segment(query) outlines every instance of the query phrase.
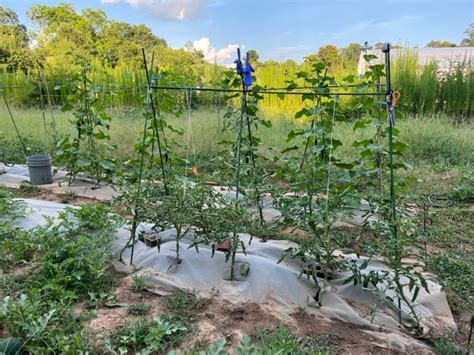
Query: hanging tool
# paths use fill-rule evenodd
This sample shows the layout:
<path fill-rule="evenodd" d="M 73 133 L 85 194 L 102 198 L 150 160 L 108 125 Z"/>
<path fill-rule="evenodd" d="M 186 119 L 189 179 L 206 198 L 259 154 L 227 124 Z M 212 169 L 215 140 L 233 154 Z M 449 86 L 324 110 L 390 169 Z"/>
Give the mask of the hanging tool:
<path fill-rule="evenodd" d="M 389 90 L 386 95 L 385 99 L 387 104 L 388 112 L 388 117 L 389 125 L 394 126 L 395 126 L 395 111 L 394 109 L 400 97 L 400 93 L 397 91 Z"/>
<path fill-rule="evenodd" d="M 391 87 L 390 59 L 390 53 L 391 47 L 390 43 L 384 43 L 382 46 L 382 51 L 385 55 L 386 79 L 386 87 L 387 91 L 385 96 L 385 100 L 387 105 L 388 121 L 389 126 L 393 127 L 395 124 L 395 111 L 394 109 L 400 97 L 400 93 L 398 91 L 394 91 Z"/>

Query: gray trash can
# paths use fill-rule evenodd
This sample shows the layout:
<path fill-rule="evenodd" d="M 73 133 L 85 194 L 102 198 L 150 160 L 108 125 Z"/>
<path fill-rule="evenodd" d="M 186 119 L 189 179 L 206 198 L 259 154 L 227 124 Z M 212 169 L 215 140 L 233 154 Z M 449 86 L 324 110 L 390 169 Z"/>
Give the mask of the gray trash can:
<path fill-rule="evenodd" d="M 27 162 L 29 174 L 30 181 L 31 185 L 39 185 L 48 184 L 52 183 L 52 161 L 50 156 L 46 155 L 35 155 L 27 157 Z"/>

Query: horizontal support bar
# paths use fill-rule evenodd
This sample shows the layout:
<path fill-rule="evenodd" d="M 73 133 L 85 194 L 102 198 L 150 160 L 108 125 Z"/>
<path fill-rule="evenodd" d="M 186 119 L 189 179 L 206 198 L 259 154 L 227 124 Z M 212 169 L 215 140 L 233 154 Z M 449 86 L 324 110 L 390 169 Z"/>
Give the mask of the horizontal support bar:
<path fill-rule="evenodd" d="M 251 90 L 251 89 L 246 91 L 249 93 L 265 94 L 286 95 L 298 95 L 309 94 L 317 96 L 381 96 L 387 94 L 384 92 L 337 92 L 321 93 L 309 91 L 300 92 L 294 91 L 275 91 L 267 89 L 259 90 Z M 241 89 L 211 88 L 207 87 L 200 87 L 178 86 L 173 86 L 153 85 L 149 87 L 152 89 L 175 90 L 181 90 L 213 92 L 230 92 L 241 93 L 244 91 Z"/>

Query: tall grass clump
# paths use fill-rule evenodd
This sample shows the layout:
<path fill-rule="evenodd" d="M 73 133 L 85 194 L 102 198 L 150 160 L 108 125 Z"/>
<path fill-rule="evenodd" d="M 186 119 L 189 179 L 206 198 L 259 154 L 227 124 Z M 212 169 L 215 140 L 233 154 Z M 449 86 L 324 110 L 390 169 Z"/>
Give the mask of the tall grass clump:
<path fill-rule="evenodd" d="M 417 50 L 405 49 L 398 54 L 393 63 L 392 69 L 394 86 L 402 95 L 400 102 L 401 108 L 408 113 L 415 114 L 437 114 L 444 113 L 457 123 L 464 122 L 470 122 L 473 111 L 474 97 L 473 91 L 474 73 L 472 69 L 473 63 L 469 58 L 451 58 L 448 62 L 448 68 L 442 68 L 434 61 L 427 63 L 419 64 Z"/>

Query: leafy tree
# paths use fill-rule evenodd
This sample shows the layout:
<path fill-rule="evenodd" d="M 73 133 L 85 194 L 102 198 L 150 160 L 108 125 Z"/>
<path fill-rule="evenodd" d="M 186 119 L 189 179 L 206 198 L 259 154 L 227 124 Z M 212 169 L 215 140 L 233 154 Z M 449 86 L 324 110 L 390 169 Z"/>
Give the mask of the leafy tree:
<path fill-rule="evenodd" d="M 341 58 L 338 48 L 333 45 L 329 44 L 319 48 L 317 55 L 317 58 L 322 62 L 329 67 L 333 67 L 339 65 L 341 62 Z"/>
<path fill-rule="evenodd" d="M 271 59 L 267 60 L 262 64 L 265 66 L 277 66 L 280 64 L 276 61 Z"/>
<path fill-rule="evenodd" d="M 293 59 L 290 59 L 286 60 L 283 64 L 283 65 L 285 68 L 289 67 L 296 68 L 298 65 Z"/>
<path fill-rule="evenodd" d="M 310 64 L 319 62 L 319 58 L 318 58 L 317 54 L 310 54 L 304 57 L 304 62 Z"/>
<path fill-rule="evenodd" d="M 124 22 L 108 21 L 108 25 L 104 27 L 97 45 L 99 57 L 102 63 L 115 67 L 120 62 L 141 62 L 142 58 L 141 48 L 154 48 L 158 46 L 165 46 L 167 45 L 165 40 L 154 35 L 149 28 L 144 25 L 132 25 Z"/>
<path fill-rule="evenodd" d="M 259 64 L 259 53 L 258 55 L 257 51 L 252 49 L 248 51 L 249 55 L 250 63 L 253 65 Z"/>
<path fill-rule="evenodd" d="M 28 11 L 28 15 L 31 20 L 38 28 L 36 36 L 39 46 L 39 54 L 45 58 L 45 62 L 52 67 L 61 67 L 68 66 L 76 60 L 90 62 L 97 58 L 104 64 L 114 67 L 120 62 L 128 63 L 133 62 L 141 62 L 141 48 L 153 48 L 157 46 L 166 46 L 165 40 L 154 35 L 149 27 L 142 25 L 134 25 L 123 22 L 119 22 L 108 19 L 102 10 L 90 9 L 84 9 L 81 13 L 77 13 L 73 6 L 69 4 L 62 4 L 55 6 L 34 5 Z"/>
<path fill-rule="evenodd" d="M 381 50 L 383 45 L 383 43 L 382 42 L 378 42 L 371 46 L 367 46 L 367 49 L 376 49 Z M 402 48 L 402 46 L 398 44 L 391 44 L 391 48 L 393 49 L 397 49 Z"/>
<path fill-rule="evenodd" d="M 453 43 L 448 41 L 433 40 L 433 41 L 428 42 L 426 45 L 427 48 L 435 48 L 452 47 L 456 47 L 456 44 Z"/>
<path fill-rule="evenodd" d="M 474 46 L 474 23 L 471 23 L 468 27 L 464 34 L 468 36 L 462 40 L 460 45 L 463 46 Z"/>
<path fill-rule="evenodd" d="M 6 8 L 0 6 L 0 64 L 6 64 L 8 71 L 25 70 L 32 64 L 31 51 L 29 48 L 29 41 L 26 26 L 20 24 L 17 14 L 13 10 Z"/>
<path fill-rule="evenodd" d="M 357 43 L 351 43 L 346 47 L 342 49 L 341 54 L 343 62 L 345 66 L 350 66 L 358 63 L 361 51 L 361 45 Z"/>
<path fill-rule="evenodd" d="M 61 5 L 51 7 L 42 5 L 35 5 L 30 8 L 27 13 L 31 21 L 37 26 L 36 39 L 38 42 L 38 54 L 45 59 L 45 64 L 58 69 L 64 69 L 68 67 L 77 60 L 90 62 L 96 53 L 95 46 L 96 35 L 92 23 L 87 18 L 76 13 L 72 5 L 68 4 L 59 4 Z"/>
<path fill-rule="evenodd" d="M 382 42 L 378 42 L 374 44 L 373 49 L 381 49 L 383 44 Z"/>

